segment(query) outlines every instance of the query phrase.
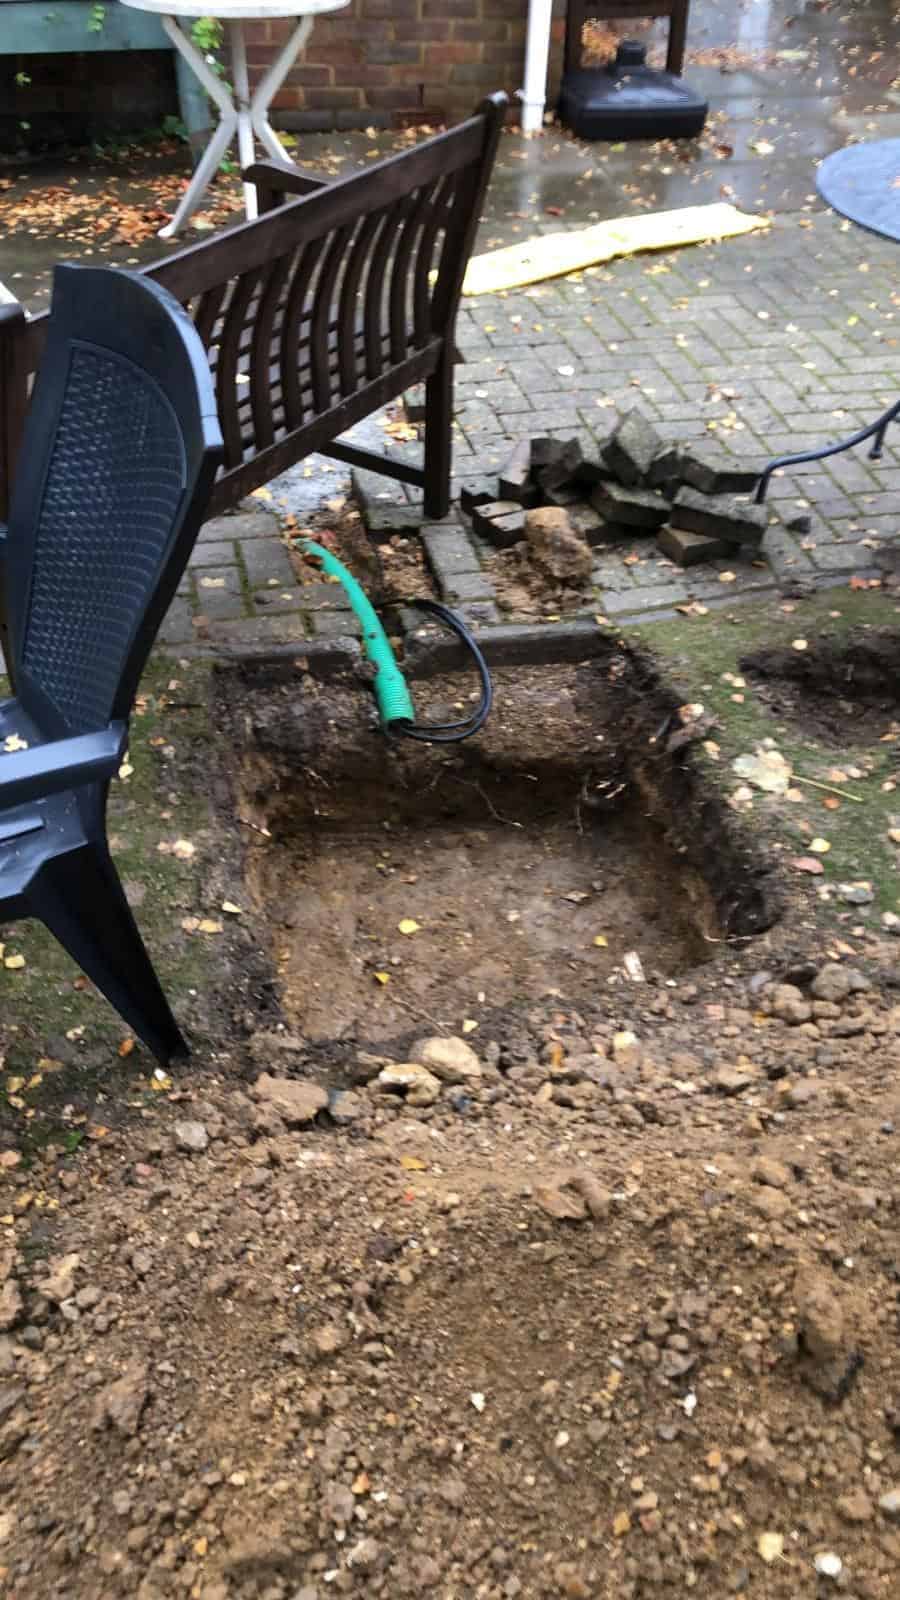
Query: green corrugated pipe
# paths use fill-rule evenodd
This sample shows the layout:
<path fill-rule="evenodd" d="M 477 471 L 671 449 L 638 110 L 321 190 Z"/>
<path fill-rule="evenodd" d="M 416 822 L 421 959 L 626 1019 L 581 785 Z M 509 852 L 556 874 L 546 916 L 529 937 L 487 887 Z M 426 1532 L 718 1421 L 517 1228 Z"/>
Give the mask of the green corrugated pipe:
<path fill-rule="evenodd" d="M 367 596 L 351 572 L 330 551 L 313 540 L 303 538 L 295 541 L 300 549 L 318 560 L 324 572 L 340 581 L 361 627 L 364 650 L 377 671 L 373 685 L 382 723 L 386 725 L 398 721 L 415 722 L 413 703 L 404 677 L 399 668 L 385 631 Z"/>

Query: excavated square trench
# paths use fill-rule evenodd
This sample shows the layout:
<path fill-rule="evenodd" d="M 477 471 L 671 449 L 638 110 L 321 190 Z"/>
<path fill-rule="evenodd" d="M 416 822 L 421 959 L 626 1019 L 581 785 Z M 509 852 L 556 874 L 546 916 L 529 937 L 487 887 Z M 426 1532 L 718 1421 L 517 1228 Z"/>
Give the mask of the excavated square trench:
<path fill-rule="evenodd" d="M 775 919 L 767 875 L 729 811 L 704 790 L 692 767 L 677 695 L 657 681 L 649 665 L 611 649 L 608 658 L 580 665 L 499 670 L 495 675 L 496 705 L 485 731 L 465 744 L 438 748 L 383 737 L 366 685 L 316 681 L 307 673 L 226 672 L 220 676 L 220 710 L 235 739 L 239 814 L 246 824 L 249 891 L 272 930 L 272 950 L 289 1024 L 309 1040 L 379 1040 L 424 1023 L 459 1030 L 499 1008 L 594 1002 L 611 988 L 674 977 L 707 958 L 726 935 L 754 933 Z M 462 675 L 419 681 L 413 685 L 420 720 L 447 720 L 467 705 L 473 682 Z"/>

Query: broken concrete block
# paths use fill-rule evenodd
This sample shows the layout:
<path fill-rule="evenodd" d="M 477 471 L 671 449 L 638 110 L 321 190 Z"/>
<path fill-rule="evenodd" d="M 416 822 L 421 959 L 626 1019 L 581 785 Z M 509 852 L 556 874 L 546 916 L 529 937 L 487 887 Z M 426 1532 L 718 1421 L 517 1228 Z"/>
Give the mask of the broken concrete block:
<path fill-rule="evenodd" d="M 568 508 L 569 519 L 576 533 L 591 545 L 601 542 L 606 542 L 603 538 L 603 531 L 606 525 L 600 513 L 588 504 L 580 501 Z M 628 530 L 632 535 L 634 530 Z"/>
<path fill-rule="evenodd" d="M 652 462 L 647 475 L 647 486 L 664 491 L 665 486 L 673 481 L 680 483 L 682 477 L 681 470 L 682 452 L 677 446 L 668 446 L 662 448 Z"/>
<path fill-rule="evenodd" d="M 590 489 L 602 482 L 610 481 L 614 475 L 609 467 L 604 462 L 584 459 L 574 475 L 574 480 L 578 485 Z"/>
<path fill-rule="evenodd" d="M 704 561 L 725 558 L 732 548 L 726 541 L 714 538 L 706 534 L 694 533 L 687 530 L 665 526 L 659 531 L 658 539 L 659 548 L 663 553 L 683 568 Z"/>
<path fill-rule="evenodd" d="M 476 508 L 492 502 L 495 496 L 488 490 L 472 490 L 463 486 L 460 495 L 460 507 L 464 513 L 471 515 Z"/>
<path fill-rule="evenodd" d="M 500 473 L 498 486 L 501 499 L 516 502 L 521 505 L 531 507 L 539 505 L 541 501 L 541 494 L 531 475 L 530 442 L 525 438 L 516 447 Z"/>
<path fill-rule="evenodd" d="M 669 503 L 663 497 L 652 491 L 631 486 L 627 487 L 612 481 L 597 486 L 591 496 L 591 504 L 607 520 L 652 531 L 661 526 L 668 520 L 670 513 Z"/>
<path fill-rule="evenodd" d="M 740 464 L 737 460 L 722 453 L 705 453 L 692 448 L 681 453 L 680 476 L 684 484 L 704 494 L 712 496 L 737 495 L 751 492 L 757 485 L 762 468 Z"/>
<path fill-rule="evenodd" d="M 575 476 L 583 461 L 583 453 L 577 439 L 561 442 L 560 452 L 556 459 L 539 468 L 534 469 L 533 475 L 542 490 L 546 492 L 568 485 Z"/>
<path fill-rule="evenodd" d="M 596 536 L 591 542 L 594 546 L 601 545 L 609 545 L 633 541 L 636 533 L 635 527 L 612 521 L 603 521 Z"/>
<path fill-rule="evenodd" d="M 566 484 L 559 488 L 551 489 L 543 493 L 543 502 L 552 506 L 560 506 L 568 509 L 583 501 L 583 490 L 580 485 Z"/>
<path fill-rule="evenodd" d="M 662 441 L 650 421 L 638 409 L 633 409 L 622 418 L 602 451 L 602 458 L 622 484 L 636 486 L 646 482 L 653 463 L 662 450 Z"/>
<path fill-rule="evenodd" d="M 671 508 L 670 520 L 673 527 L 707 535 L 727 541 L 732 546 L 738 544 L 758 547 L 768 526 L 768 513 L 766 507 L 753 505 L 726 496 L 710 497 L 688 487 L 682 487 Z"/>
<path fill-rule="evenodd" d="M 532 560 L 554 578 L 571 582 L 583 582 L 589 578 L 593 564 L 590 546 L 576 532 L 564 508 L 546 507 L 528 511 L 524 514 L 526 539 Z"/>
<path fill-rule="evenodd" d="M 473 508 L 472 517 L 473 532 L 486 539 L 491 539 L 491 523 L 496 519 L 515 514 L 521 514 L 522 509 L 516 502 L 504 500 L 492 499 Z"/>
<path fill-rule="evenodd" d="M 427 414 L 427 410 L 423 388 L 406 391 L 403 395 L 402 402 L 406 420 L 413 425 L 424 423 Z"/>
<path fill-rule="evenodd" d="M 565 449 L 565 442 L 549 436 L 536 436 L 530 442 L 530 469 L 533 474 L 549 465 L 558 463 Z"/>
<path fill-rule="evenodd" d="M 525 509 L 518 506 L 516 510 L 503 516 L 493 518 L 489 524 L 490 532 L 485 536 L 497 549 L 506 549 L 522 541 L 525 535 Z"/>

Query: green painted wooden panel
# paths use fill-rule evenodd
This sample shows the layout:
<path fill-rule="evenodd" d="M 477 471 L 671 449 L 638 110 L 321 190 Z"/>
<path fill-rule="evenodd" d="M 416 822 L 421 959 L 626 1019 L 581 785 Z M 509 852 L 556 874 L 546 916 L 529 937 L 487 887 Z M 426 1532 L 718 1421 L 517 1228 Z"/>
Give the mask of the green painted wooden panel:
<path fill-rule="evenodd" d="M 104 11 L 103 26 L 95 31 L 89 26 L 95 8 L 91 0 L 0 0 L 0 54 L 34 54 L 171 49 L 171 44 L 156 15 L 135 10 L 114 0 L 107 0 Z"/>

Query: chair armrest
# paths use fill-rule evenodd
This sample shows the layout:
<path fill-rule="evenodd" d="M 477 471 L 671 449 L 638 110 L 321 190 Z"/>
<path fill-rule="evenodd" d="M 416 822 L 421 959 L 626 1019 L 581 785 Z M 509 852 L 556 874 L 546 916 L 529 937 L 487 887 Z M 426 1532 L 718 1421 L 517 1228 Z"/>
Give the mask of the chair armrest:
<path fill-rule="evenodd" d="M 242 182 L 253 183 L 257 188 L 260 210 L 265 213 L 279 206 L 287 195 L 309 195 L 329 186 L 325 181 L 309 177 L 295 168 L 275 163 L 255 163 L 242 171 Z"/>
<path fill-rule="evenodd" d="M 27 750 L 4 754 L 0 747 L 0 810 L 40 799 L 93 782 L 105 781 L 114 776 L 120 766 L 127 743 L 127 727 L 122 721 L 100 731 L 56 740 Z"/>

